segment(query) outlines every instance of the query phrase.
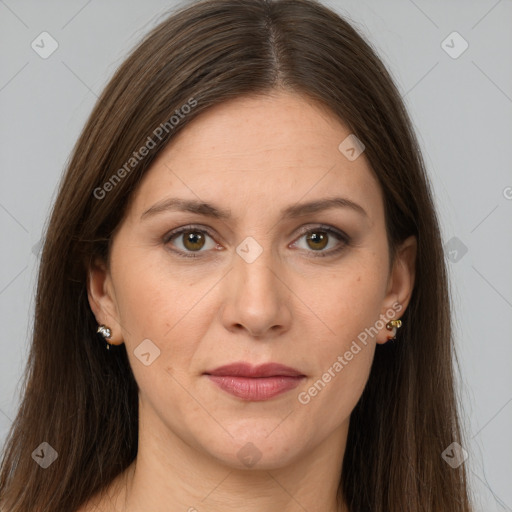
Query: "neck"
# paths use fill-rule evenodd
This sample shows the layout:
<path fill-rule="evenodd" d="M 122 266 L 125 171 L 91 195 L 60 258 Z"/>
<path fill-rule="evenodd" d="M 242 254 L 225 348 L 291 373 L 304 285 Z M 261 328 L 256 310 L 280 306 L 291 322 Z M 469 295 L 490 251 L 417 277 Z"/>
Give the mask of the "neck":
<path fill-rule="evenodd" d="M 121 484 L 115 502 L 117 510 L 125 512 L 141 512 L 149 510 L 153 512 L 203 512 L 232 512 L 242 510 L 246 512 L 293 512 L 306 510 L 310 512 L 349 512 L 345 503 L 338 504 L 337 496 L 349 420 L 320 445 L 313 448 L 299 460 L 295 460 L 282 467 L 269 467 L 258 469 L 238 469 L 228 466 L 201 450 L 197 450 L 168 432 L 139 432 L 139 450 L 136 459 L 119 480 Z M 168 450 L 162 449 L 167 444 Z"/>

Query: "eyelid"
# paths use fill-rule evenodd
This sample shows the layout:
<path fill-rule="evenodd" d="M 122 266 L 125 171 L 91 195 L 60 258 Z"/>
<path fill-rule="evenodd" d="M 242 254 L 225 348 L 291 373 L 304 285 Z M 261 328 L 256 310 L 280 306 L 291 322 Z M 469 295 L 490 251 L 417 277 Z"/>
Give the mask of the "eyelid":
<path fill-rule="evenodd" d="M 213 239 L 216 235 L 210 229 L 205 226 L 201 225 L 189 224 L 191 225 L 185 225 L 170 231 L 164 235 L 163 239 L 164 243 L 168 243 L 174 237 L 188 231 L 192 232 L 194 231 L 203 232 L 207 234 Z"/>
<path fill-rule="evenodd" d="M 295 245 L 301 237 L 316 230 L 326 232 L 330 235 L 334 235 L 342 242 L 342 246 L 328 251 L 305 251 L 313 254 L 312 257 L 325 257 L 337 254 L 343 250 L 345 246 L 350 244 L 351 238 L 344 232 L 332 226 L 319 223 L 301 226 L 297 237 L 289 245 Z M 163 243 L 168 244 L 174 238 L 186 232 L 191 232 L 195 231 L 204 233 L 209 236 L 218 244 L 215 240 L 216 236 L 211 229 L 203 225 L 191 224 L 174 229 L 163 236 Z M 184 252 L 180 250 L 170 249 L 180 256 L 191 258 L 198 258 L 202 252 L 210 252 L 208 251 L 196 251 L 196 254 L 192 251 Z"/>
<path fill-rule="evenodd" d="M 315 224 L 312 224 L 301 227 L 299 233 L 299 237 L 303 236 L 303 235 L 315 230 L 321 231 L 325 231 L 331 234 L 334 234 L 348 243 L 350 238 L 347 234 L 340 230 L 329 225 L 319 223 Z"/>
<path fill-rule="evenodd" d="M 214 241 L 218 247 L 218 243 L 215 240 L 216 235 L 210 229 L 205 226 L 201 225 L 190 224 L 175 229 L 169 232 L 164 236 L 162 240 L 165 246 L 169 243 L 172 239 L 181 235 L 187 232 L 193 232 L 195 231 L 207 234 Z M 171 251 L 179 256 L 187 258 L 199 258 L 202 252 L 209 252 L 207 251 L 197 251 L 197 255 L 192 251 L 185 252 L 181 250 L 173 248 L 175 249 L 170 249 Z"/>
<path fill-rule="evenodd" d="M 351 242 L 351 237 L 342 231 L 329 225 L 318 223 L 320 224 L 312 224 L 301 227 L 300 231 L 296 239 L 289 245 L 294 245 L 307 233 L 318 231 L 325 232 L 329 235 L 333 235 L 341 241 L 341 246 L 325 251 L 315 251 L 311 250 L 306 252 L 310 253 L 312 257 L 325 257 L 334 256 L 342 252 L 348 244 L 349 246 Z"/>

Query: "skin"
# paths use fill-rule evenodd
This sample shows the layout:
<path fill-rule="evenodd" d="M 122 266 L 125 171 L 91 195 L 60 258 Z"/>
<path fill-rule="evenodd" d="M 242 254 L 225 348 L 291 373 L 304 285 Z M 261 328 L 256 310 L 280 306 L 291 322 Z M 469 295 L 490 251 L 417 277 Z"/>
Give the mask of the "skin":
<path fill-rule="evenodd" d="M 336 497 L 351 413 L 359 399 L 369 376 L 376 344 L 386 342 L 390 332 L 382 327 L 352 359 L 305 405 L 298 400 L 299 393 L 306 392 L 348 350 L 357 336 L 399 303 L 403 316 L 414 285 L 415 237 L 405 239 L 390 267 L 381 189 L 363 154 L 351 162 L 337 147 L 351 132 L 327 109 L 296 93 L 277 91 L 273 95 L 239 98 L 215 107 L 193 120 L 156 159 L 132 198 L 127 214 L 114 236 L 109 267 L 99 260 L 89 271 L 88 298 L 98 323 L 111 327 L 113 344 L 124 343 L 140 390 L 139 453 L 134 463 L 112 483 L 105 495 L 95 497 L 84 510 L 163 511 L 337 512 Z M 203 373 L 220 365 L 244 360 L 256 365 L 271 361 L 291 366 L 307 376 L 297 388 L 266 401 L 243 401 L 218 388 Z M 166 211 L 141 219 L 142 213 L 168 196 L 200 200 L 230 210 L 233 218 L 221 220 L 190 212 Z M 279 212 L 291 205 L 340 195 L 362 206 L 366 216 L 348 207 L 332 208 L 286 220 Z M 343 231 L 351 238 L 348 244 L 328 234 L 328 244 L 308 241 L 302 227 L 324 234 L 319 223 Z M 171 230 L 192 224 L 213 233 L 188 245 L 183 234 L 167 242 L 163 239 Z M 248 235 L 257 241 L 263 252 L 250 264 L 235 251 Z M 146 367 L 133 352 L 147 338 L 159 348 L 161 354 Z M 250 468 L 236 455 L 249 441 L 261 458 Z M 198 255 L 196 259 L 181 257 L 170 248 Z M 314 257 L 340 247 L 342 251 L 325 257 Z"/>

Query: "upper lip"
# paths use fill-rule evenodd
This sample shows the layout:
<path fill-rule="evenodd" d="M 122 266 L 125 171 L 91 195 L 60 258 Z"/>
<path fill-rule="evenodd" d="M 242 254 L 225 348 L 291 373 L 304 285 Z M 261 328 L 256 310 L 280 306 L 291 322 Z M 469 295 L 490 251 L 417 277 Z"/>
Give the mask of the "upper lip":
<path fill-rule="evenodd" d="M 261 377 L 284 376 L 304 376 L 301 372 L 293 368 L 277 363 L 266 363 L 258 366 L 254 366 L 249 363 L 243 362 L 236 362 L 238 363 L 227 364 L 204 373 L 208 375 L 223 376 L 231 376 L 250 377 L 254 378 Z"/>

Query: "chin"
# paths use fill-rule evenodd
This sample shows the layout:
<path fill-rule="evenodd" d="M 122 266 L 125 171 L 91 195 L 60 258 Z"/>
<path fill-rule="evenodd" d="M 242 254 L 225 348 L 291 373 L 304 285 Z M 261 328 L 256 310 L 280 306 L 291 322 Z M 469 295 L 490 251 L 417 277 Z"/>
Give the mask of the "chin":
<path fill-rule="evenodd" d="M 278 436 L 276 426 L 280 424 L 274 421 L 271 429 L 254 427 L 241 429 L 238 435 L 233 434 L 233 438 L 230 437 L 223 449 L 211 455 L 220 460 L 227 466 L 238 469 L 267 470 L 277 469 L 293 463 L 299 455 L 300 448 L 299 443 L 304 440 L 299 435 L 295 436 L 284 430 Z"/>

